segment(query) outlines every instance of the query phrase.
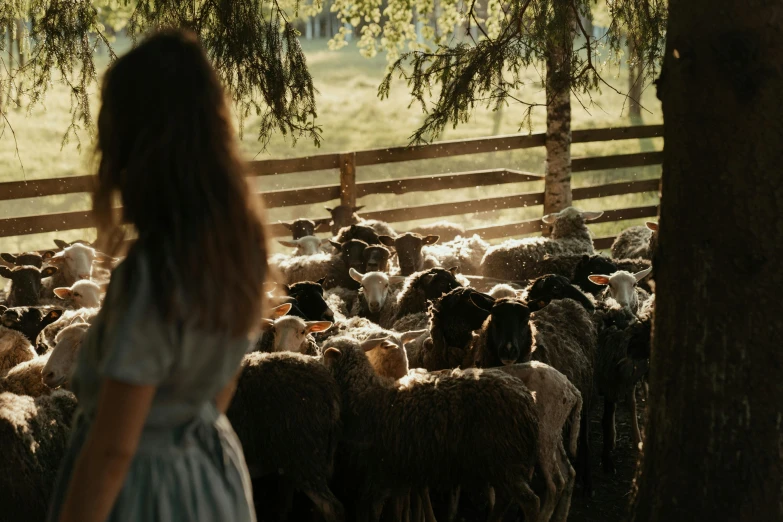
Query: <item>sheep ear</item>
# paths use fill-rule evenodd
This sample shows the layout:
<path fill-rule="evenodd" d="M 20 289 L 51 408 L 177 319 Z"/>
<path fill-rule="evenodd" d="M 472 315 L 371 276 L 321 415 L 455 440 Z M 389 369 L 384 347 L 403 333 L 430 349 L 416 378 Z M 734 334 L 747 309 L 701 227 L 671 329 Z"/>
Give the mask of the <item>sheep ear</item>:
<path fill-rule="evenodd" d="M 51 266 L 49 266 L 41 271 L 41 277 L 43 278 L 50 277 L 54 275 L 59 271 L 57 267 Z"/>
<path fill-rule="evenodd" d="M 394 285 L 403 283 L 408 279 L 404 276 L 390 276 L 389 279 L 390 284 Z"/>
<path fill-rule="evenodd" d="M 65 249 L 72 245 L 69 244 L 69 243 L 59 239 L 54 239 L 54 242 L 58 248 L 63 249 Z"/>
<path fill-rule="evenodd" d="M 341 250 L 342 248 L 342 244 L 336 241 L 330 239 L 329 242 L 332 246 L 338 250 Z"/>
<path fill-rule="evenodd" d="M 284 316 L 289 313 L 292 307 L 292 303 L 285 303 L 272 309 L 272 314 L 271 314 L 273 318 L 278 318 Z"/>
<path fill-rule="evenodd" d="M 327 207 L 325 205 L 324 209 L 331 213 L 333 212 L 333 208 Z"/>
<path fill-rule="evenodd" d="M 261 329 L 264 333 L 265 332 L 269 331 L 274 325 L 274 321 L 273 321 L 269 319 L 262 319 L 261 325 Z"/>
<path fill-rule="evenodd" d="M 279 243 L 284 246 L 294 248 L 298 248 L 299 244 L 297 241 L 293 240 L 278 240 Z"/>
<path fill-rule="evenodd" d="M 327 278 L 323 277 L 315 282 L 317 284 L 323 286 L 324 282 L 325 284 L 326 279 Z"/>
<path fill-rule="evenodd" d="M 55 252 L 53 251 L 47 251 L 42 254 L 42 259 L 44 260 L 48 260 L 54 257 L 55 256 Z"/>
<path fill-rule="evenodd" d="M 637 282 L 641 280 L 651 273 L 652 267 L 648 267 L 647 269 L 641 271 L 634 274 L 634 276 Z"/>
<path fill-rule="evenodd" d="M 609 277 L 605 275 L 590 275 L 589 274 L 588 279 L 592 282 L 599 285 L 608 285 L 609 283 Z"/>
<path fill-rule="evenodd" d="M 12 279 L 13 277 L 13 271 L 7 267 L 5 266 L 0 265 L 0 276 L 1 276 L 8 279 Z"/>
<path fill-rule="evenodd" d="M 288 222 L 280 221 L 278 222 L 289 230 L 292 230 L 293 228 L 293 224 L 292 222 Z"/>
<path fill-rule="evenodd" d="M 322 332 L 327 330 L 332 327 L 333 322 L 327 321 L 309 321 L 305 323 L 306 325 L 306 329 L 307 333 L 313 333 Z"/>
<path fill-rule="evenodd" d="M 362 274 L 353 268 L 349 268 L 349 274 L 352 279 L 357 282 L 361 283 L 363 278 Z"/>
<path fill-rule="evenodd" d="M 543 223 L 552 225 L 556 220 L 558 218 L 557 213 L 552 213 L 550 214 L 544 215 L 541 219 Z"/>
<path fill-rule="evenodd" d="M 459 273 L 460 272 L 460 268 L 457 266 L 455 266 L 448 269 L 448 271 L 453 275 L 455 275 Z"/>
<path fill-rule="evenodd" d="M 439 239 L 439 235 L 429 235 L 422 238 L 423 244 L 428 245 L 437 243 Z"/>
<path fill-rule="evenodd" d="M 645 224 L 648 229 L 652 231 L 658 231 L 658 226 L 659 226 L 657 222 L 648 221 Z"/>
<path fill-rule="evenodd" d="M 589 221 L 594 220 L 602 216 L 603 215 L 603 211 L 581 211 L 580 213 L 585 221 Z"/>
<path fill-rule="evenodd" d="M 365 352 L 367 352 L 379 347 L 385 342 L 389 340 L 388 335 L 387 337 L 371 339 L 366 340 L 359 345 L 361 349 Z"/>
<path fill-rule="evenodd" d="M 11 264 L 16 264 L 16 262 L 17 256 L 13 254 L 7 253 L 2 253 L 0 256 L 3 260 Z"/>
<path fill-rule="evenodd" d="M 66 299 L 71 297 L 72 295 L 72 291 L 68 288 L 57 288 L 53 290 L 53 292 L 58 298 L 62 299 Z"/>
<path fill-rule="evenodd" d="M 352 208 L 353 213 L 354 212 L 357 212 L 366 207 L 363 205 L 361 206 L 356 206 Z"/>
<path fill-rule="evenodd" d="M 406 332 L 400 335 L 403 345 L 409 342 L 418 338 L 428 332 L 427 328 L 426 329 L 418 330 Z"/>
<path fill-rule="evenodd" d="M 330 347 L 325 350 L 323 354 L 324 363 L 328 365 L 329 364 L 335 361 L 343 355 L 337 348 Z"/>
<path fill-rule="evenodd" d="M 379 237 L 379 241 L 383 244 L 390 247 L 394 247 L 395 243 L 395 239 L 390 236 L 386 235 L 380 235 Z"/>

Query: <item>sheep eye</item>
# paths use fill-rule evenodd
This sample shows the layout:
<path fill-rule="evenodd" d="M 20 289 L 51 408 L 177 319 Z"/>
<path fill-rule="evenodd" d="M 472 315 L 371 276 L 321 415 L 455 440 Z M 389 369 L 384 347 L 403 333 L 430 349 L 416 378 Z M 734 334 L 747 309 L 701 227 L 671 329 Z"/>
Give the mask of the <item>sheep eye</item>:
<path fill-rule="evenodd" d="M 80 297 L 82 296 L 78 293 L 74 293 L 74 295 L 73 293 L 74 297 Z"/>
<path fill-rule="evenodd" d="M 302 330 L 301 333 L 301 335 L 305 335 L 306 334 L 306 330 Z"/>

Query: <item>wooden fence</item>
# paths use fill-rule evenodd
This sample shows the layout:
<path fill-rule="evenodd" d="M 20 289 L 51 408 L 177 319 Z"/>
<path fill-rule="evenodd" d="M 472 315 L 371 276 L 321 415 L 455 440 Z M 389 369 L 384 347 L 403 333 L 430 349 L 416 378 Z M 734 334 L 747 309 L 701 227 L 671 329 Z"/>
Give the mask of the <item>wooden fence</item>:
<path fill-rule="evenodd" d="M 493 137 L 439 142 L 422 146 L 387 148 L 344 153 L 323 154 L 300 158 L 263 160 L 251 162 L 250 175 L 256 177 L 334 169 L 340 173 L 334 184 L 260 193 L 268 209 L 329 202 L 338 198 L 342 204 L 355 205 L 358 198 L 378 194 L 402 194 L 449 189 L 467 188 L 533 181 L 540 181 L 543 190 L 543 175 L 509 169 L 498 169 L 407 177 L 376 181 L 357 181 L 357 168 L 365 166 L 540 147 L 545 145 L 545 134 L 530 134 Z M 392 223 L 417 219 L 440 218 L 476 212 L 522 207 L 543 204 L 543 192 L 532 192 L 512 195 L 362 212 L 362 216 L 369 219 L 379 219 Z M 93 228 L 90 212 L 81 211 L 0 219 L 0 238 L 59 231 Z M 31 181 L 0 183 L 0 201 L 90 192 L 92 175 Z M 572 160 L 572 173 L 662 164 L 662 151 L 594 157 L 577 157 Z M 572 131 L 573 144 L 617 140 L 653 138 L 662 136 L 663 125 L 581 130 Z M 573 201 L 609 196 L 658 191 L 658 179 L 613 183 L 573 189 Z M 468 230 L 488 239 L 516 236 L 539 231 L 542 225 L 540 218 Z M 616 221 L 657 216 L 657 205 L 607 210 L 595 223 Z M 287 236 L 290 232 L 278 223 L 269 227 L 273 237 Z M 596 248 L 608 248 L 614 237 L 596 238 Z M 329 219 L 325 216 L 317 219 L 319 230 L 325 230 Z"/>

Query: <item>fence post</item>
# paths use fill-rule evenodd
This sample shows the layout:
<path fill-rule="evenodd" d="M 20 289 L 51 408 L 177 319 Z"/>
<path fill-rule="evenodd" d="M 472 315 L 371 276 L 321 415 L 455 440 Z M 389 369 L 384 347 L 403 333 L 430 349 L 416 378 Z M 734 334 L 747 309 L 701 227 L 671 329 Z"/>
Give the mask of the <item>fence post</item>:
<path fill-rule="evenodd" d="M 341 153 L 339 157 L 340 173 L 340 202 L 341 206 L 350 208 L 351 212 L 344 212 L 334 217 L 339 221 L 344 221 L 335 223 L 340 227 L 351 225 L 350 218 L 353 212 L 353 208 L 356 207 L 356 175 L 355 152 L 349 152 L 347 153 Z"/>

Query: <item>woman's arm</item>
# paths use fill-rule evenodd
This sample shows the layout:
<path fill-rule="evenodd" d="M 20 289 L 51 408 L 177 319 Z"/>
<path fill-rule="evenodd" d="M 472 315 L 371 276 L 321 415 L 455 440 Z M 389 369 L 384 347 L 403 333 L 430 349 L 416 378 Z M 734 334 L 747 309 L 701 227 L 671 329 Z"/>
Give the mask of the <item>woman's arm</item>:
<path fill-rule="evenodd" d="M 128 469 L 133 458 L 157 387 L 132 385 L 110 379 L 104 379 L 100 389 L 96 414 L 85 443 L 76 462 L 60 517 L 60 522 L 102 522 L 107 519 L 123 486 Z"/>
<path fill-rule="evenodd" d="M 215 398 L 216 406 L 219 412 L 224 414 L 230 404 L 236 390 L 237 384 L 241 371 L 241 369 L 224 388 L 219 392 Z"/>

